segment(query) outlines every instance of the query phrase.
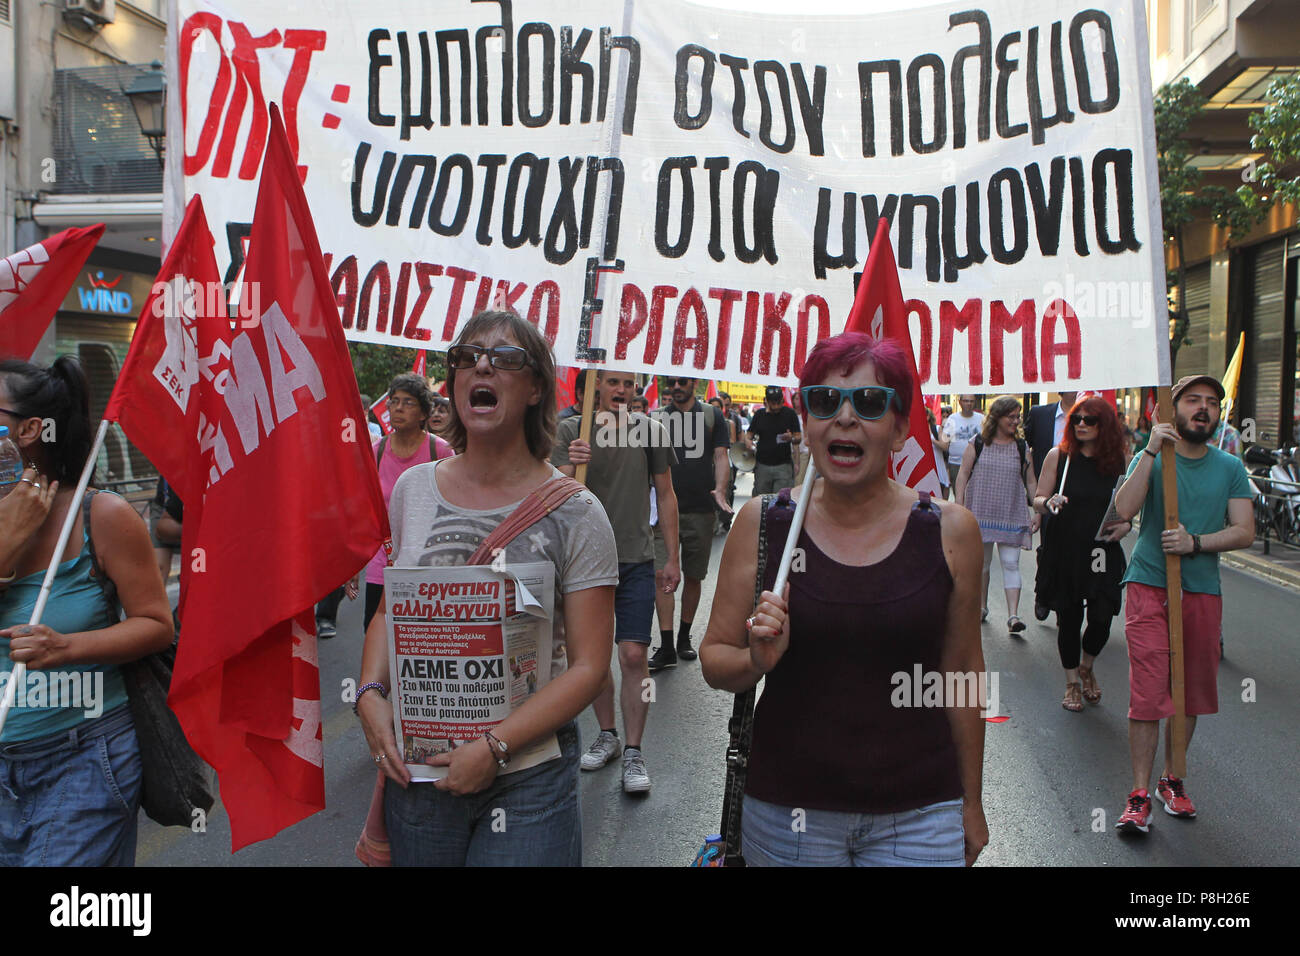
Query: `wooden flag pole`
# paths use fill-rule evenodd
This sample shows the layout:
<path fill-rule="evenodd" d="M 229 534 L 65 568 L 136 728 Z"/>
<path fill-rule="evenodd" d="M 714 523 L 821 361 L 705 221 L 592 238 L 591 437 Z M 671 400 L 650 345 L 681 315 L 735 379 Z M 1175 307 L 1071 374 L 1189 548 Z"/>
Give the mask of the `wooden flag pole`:
<path fill-rule="evenodd" d="M 1186 735 L 1186 715 L 1184 681 L 1184 663 L 1181 572 L 1181 556 L 1166 552 L 1166 583 L 1169 633 L 1171 692 L 1174 709 L 1172 728 L 1172 753 L 1170 757 L 1170 773 L 1180 779 L 1185 777 Z M 1172 445 L 1161 448 L 1164 515 L 1164 530 L 1170 530 L 1178 528 L 1177 456 Z M 1171 393 L 1169 386 L 1160 386 L 1158 390 L 1158 413 L 1161 422 L 1174 423 L 1174 414 Z"/>
<path fill-rule="evenodd" d="M 583 401 L 579 439 L 590 444 L 594 416 L 593 411 L 595 392 L 596 369 L 589 366 L 584 380 Z M 585 485 L 588 465 L 584 463 L 575 466 L 575 480 Z"/>

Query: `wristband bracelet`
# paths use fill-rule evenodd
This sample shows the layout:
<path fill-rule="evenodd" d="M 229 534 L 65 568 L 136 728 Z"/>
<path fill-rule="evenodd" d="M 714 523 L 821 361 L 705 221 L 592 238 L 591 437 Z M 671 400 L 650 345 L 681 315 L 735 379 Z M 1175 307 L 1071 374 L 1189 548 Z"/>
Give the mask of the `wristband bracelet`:
<path fill-rule="evenodd" d="M 1200 535 L 1192 535 L 1193 547 L 1192 555 L 1197 555 L 1201 553 L 1202 547 Z"/>
<path fill-rule="evenodd" d="M 1151 456 L 1153 459 L 1157 457 L 1157 453 L 1152 451 L 1149 447 L 1143 449 L 1143 453 Z"/>
<path fill-rule="evenodd" d="M 384 699 L 388 699 L 388 690 L 386 686 L 380 682 L 368 682 L 359 688 L 355 697 L 353 707 L 354 715 L 359 715 L 358 709 L 360 700 L 363 694 L 367 691 L 376 688 Z"/>
<path fill-rule="evenodd" d="M 491 752 L 499 767 L 503 769 L 507 767 L 510 759 L 510 755 L 507 745 L 502 742 L 489 731 L 485 731 L 484 737 L 488 744 Z"/>

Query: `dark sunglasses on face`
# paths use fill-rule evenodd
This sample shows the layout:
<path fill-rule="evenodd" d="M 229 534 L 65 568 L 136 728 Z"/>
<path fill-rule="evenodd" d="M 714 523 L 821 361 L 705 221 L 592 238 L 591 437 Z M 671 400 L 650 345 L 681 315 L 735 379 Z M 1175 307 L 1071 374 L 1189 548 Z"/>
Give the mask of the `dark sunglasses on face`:
<path fill-rule="evenodd" d="M 676 386 L 688 387 L 693 384 L 693 379 L 689 378 L 666 378 L 665 380 L 669 387 L 678 387 Z"/>
<path fill-rule="evenodd" d="M 1099 416 L 1076 414 L 1070 416 L 1070 423 L 1075 426 L 1082 425 L 1088 427 L 1092 427 L 1097 425 L 1099 421 Z"/>
<path fill-rule="evenodd" d="M 458 369 L 469 369 L 475 367 L 483 355 L 487 355 L 492 367 L 503 370 L 518 370 L 533 364 L 526 350 L 518 346 L 500 346 L 489 348 L 473 345 L 457 345 L 451 347 L 447 352 L 449 366 Z"/>
<path fill-rule="evenodd" d="M 842 388 L 831 386 L 808 386 L 801 389 L 804 406 L 813 418 L 828 419 L 835 416 L 846 398 L 850 398 L 855 413 L 864 420 L 879 420 L 892 404 L 896 404 L 896 394 L 893 388 L 878 386 L 866 386 L 850 388 Z"/>

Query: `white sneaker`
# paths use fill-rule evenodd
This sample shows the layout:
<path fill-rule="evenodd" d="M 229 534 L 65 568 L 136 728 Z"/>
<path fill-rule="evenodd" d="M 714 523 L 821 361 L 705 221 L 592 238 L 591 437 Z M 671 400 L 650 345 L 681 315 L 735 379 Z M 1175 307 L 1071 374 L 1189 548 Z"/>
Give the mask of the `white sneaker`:
<path fill-rule="evenodd" d="M 591 771 L 598 770 L 606 765 L 621 753 L 622 747 L 616 735 L 605 731 L 601 731 L 588 750 L 582 756 L 580 760 L 580 766 L 582 770 Z"/>
<path fill-rule="evenodd" d="M 624 791 L 630 793 L 641 793 L 650 791 L 651 783 L 642 754 L 639 750 L 631 750 L 624 754 L 623 769 L 623 779 L 622 783 Z"/>

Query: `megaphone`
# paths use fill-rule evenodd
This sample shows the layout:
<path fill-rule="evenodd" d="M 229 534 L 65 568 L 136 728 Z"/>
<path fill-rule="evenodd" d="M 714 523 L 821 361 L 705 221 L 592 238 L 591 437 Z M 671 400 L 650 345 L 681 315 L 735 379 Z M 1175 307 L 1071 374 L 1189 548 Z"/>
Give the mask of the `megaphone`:
<path fill-rule="evenodd" d="M 737 443 L 730 446 L 729 451 L 729 457 L 732 466 L 743 472 L 752 472 L 756 464 L 756 453 L 741 443 Z"/>

